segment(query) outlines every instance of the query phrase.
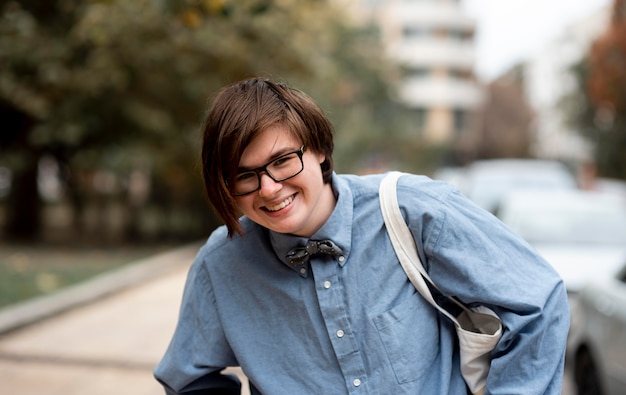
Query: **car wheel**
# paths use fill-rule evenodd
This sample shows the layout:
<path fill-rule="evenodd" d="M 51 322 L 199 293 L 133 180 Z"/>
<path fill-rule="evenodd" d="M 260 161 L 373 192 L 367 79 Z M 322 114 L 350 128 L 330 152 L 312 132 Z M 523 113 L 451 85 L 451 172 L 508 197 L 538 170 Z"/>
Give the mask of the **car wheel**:
<path fill-rule="evenodd" d="M 575 379 L 577 391 L 577 395 L 602 395 L 601 387 L 597 369 L 589 350 L 581 350 L 576 357 L 575 370 Z"/>

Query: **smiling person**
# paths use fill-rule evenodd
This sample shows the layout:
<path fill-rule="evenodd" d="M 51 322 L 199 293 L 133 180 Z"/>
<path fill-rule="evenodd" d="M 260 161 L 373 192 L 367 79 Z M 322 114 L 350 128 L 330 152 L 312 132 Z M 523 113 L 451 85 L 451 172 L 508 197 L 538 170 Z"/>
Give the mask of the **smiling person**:
<path fill-rule="evenodd" d="M 168 394 L 240 394 L 240 385 L 236 378 L 220 373 L 227 366 L 240 366 L 249 379 L 251 394 L 466 394 L 466 386 L 460 370 L 458 343 L 453 325 L 418 294 L 399 263 L 386 230 L 379 204 L 379 185 L 384 175 L 356 176 L 333 173 L 333 127 L 318 105 L 305 93 L 268 79 L 252 78 L 223 88 L 214 100 L 205 121 L 202 155 L 204 180 L 209 200 L 226 225 L 215 230 L 200 250 L 190 270 L 184 292 L 179 319 L 174 336 L 154 375 Z M 487 306 L 497 313 L 503 323 L 502 337 L 492 353 L 485 394 L 560 394 L 569 317 L 566 294 L 561 279 L 543 259 L 492 215 L 477 207 L 450 185 L 417 175 L 403 175 L 398 182 L 397 192 L 402 214 L 412 233 L 427 272 L 445 295 L 453 295 L 467 304 Z"/>

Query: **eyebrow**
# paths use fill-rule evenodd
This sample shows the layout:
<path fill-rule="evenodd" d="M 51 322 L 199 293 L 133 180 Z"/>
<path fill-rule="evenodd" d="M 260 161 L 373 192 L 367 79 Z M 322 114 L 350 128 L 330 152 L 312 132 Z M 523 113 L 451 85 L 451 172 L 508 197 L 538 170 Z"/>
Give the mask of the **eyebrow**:
<path fill-rule="evenodd" d="M 299 150 L 299 148 L 287 147 L 284 148 L 275 152 L 270 156 L 266 162 L 259 166 L 249 167 L 238 167 L 237 169 L 237 173 L 240 173 L 254 170 L 267 165 L 269 164 L 280 157 L 288 153 L 291 153 Z"/>

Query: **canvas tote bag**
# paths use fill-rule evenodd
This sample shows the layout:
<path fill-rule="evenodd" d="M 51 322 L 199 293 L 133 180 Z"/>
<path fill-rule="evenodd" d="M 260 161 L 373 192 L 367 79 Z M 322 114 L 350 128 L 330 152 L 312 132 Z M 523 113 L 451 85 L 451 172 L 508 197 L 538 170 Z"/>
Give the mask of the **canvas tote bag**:
<path fill-rule="evenodd" d="M 470 309 L 454 298 L 445 296 L 461 308 L 462 312 L 456 317 L 436 303 L 425 281 L 429 282 L 432 286 L 438 289 L 422 266 L 413 237 L 401 214 L 397 199 L 397 192 L 396 187 L 398 178 L 403 174 L 399 172 L 389 172 L 380 184 L 380 204 L 386 227 L 399 260 L 409 279 L 421 295 L 444 315 L 454 323 L 459 342 L 460 349 L 461 371 L 465 381 L 472 394 L 483 395 L 490 366 L 490 352 L 494 349 L 502 334 L 502 323 L 495 313 L 490 309 L 484 306 L 480 306 Z"/>

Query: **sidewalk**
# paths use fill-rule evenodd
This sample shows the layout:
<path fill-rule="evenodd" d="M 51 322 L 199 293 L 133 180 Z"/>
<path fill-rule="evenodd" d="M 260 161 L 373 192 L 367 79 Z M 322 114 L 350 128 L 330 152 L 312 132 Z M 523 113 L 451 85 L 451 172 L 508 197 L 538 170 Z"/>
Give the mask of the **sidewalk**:
<path fill-rule="evenodd" d="M 23 309 L 13 315 L 18 322 L 18 328 L 0 336 L 0 382 L 4 391 L 13 395 L 109 395 L 113 394 L 152 395 L 165 393 L 152 376 L 152 370 L 163 354 L 174 329 L 187 270 L 197 251 L 198 245 L 191 245 L 143 261 L 132 267 L 93 281 L 73 290 L 68 290 L 70 296 L 61 295 L 29 307 L 30 313 L 24 313 Z M 47 303 L 48 309 L 57 309 L 57 313 L 49 318 L 42 311 Z M 71 296 L 77 302 L 64 308 L 58 305 L 67 303 Z M 27 326 L 24 316 L 34 317 L 35 322 Z"/>

